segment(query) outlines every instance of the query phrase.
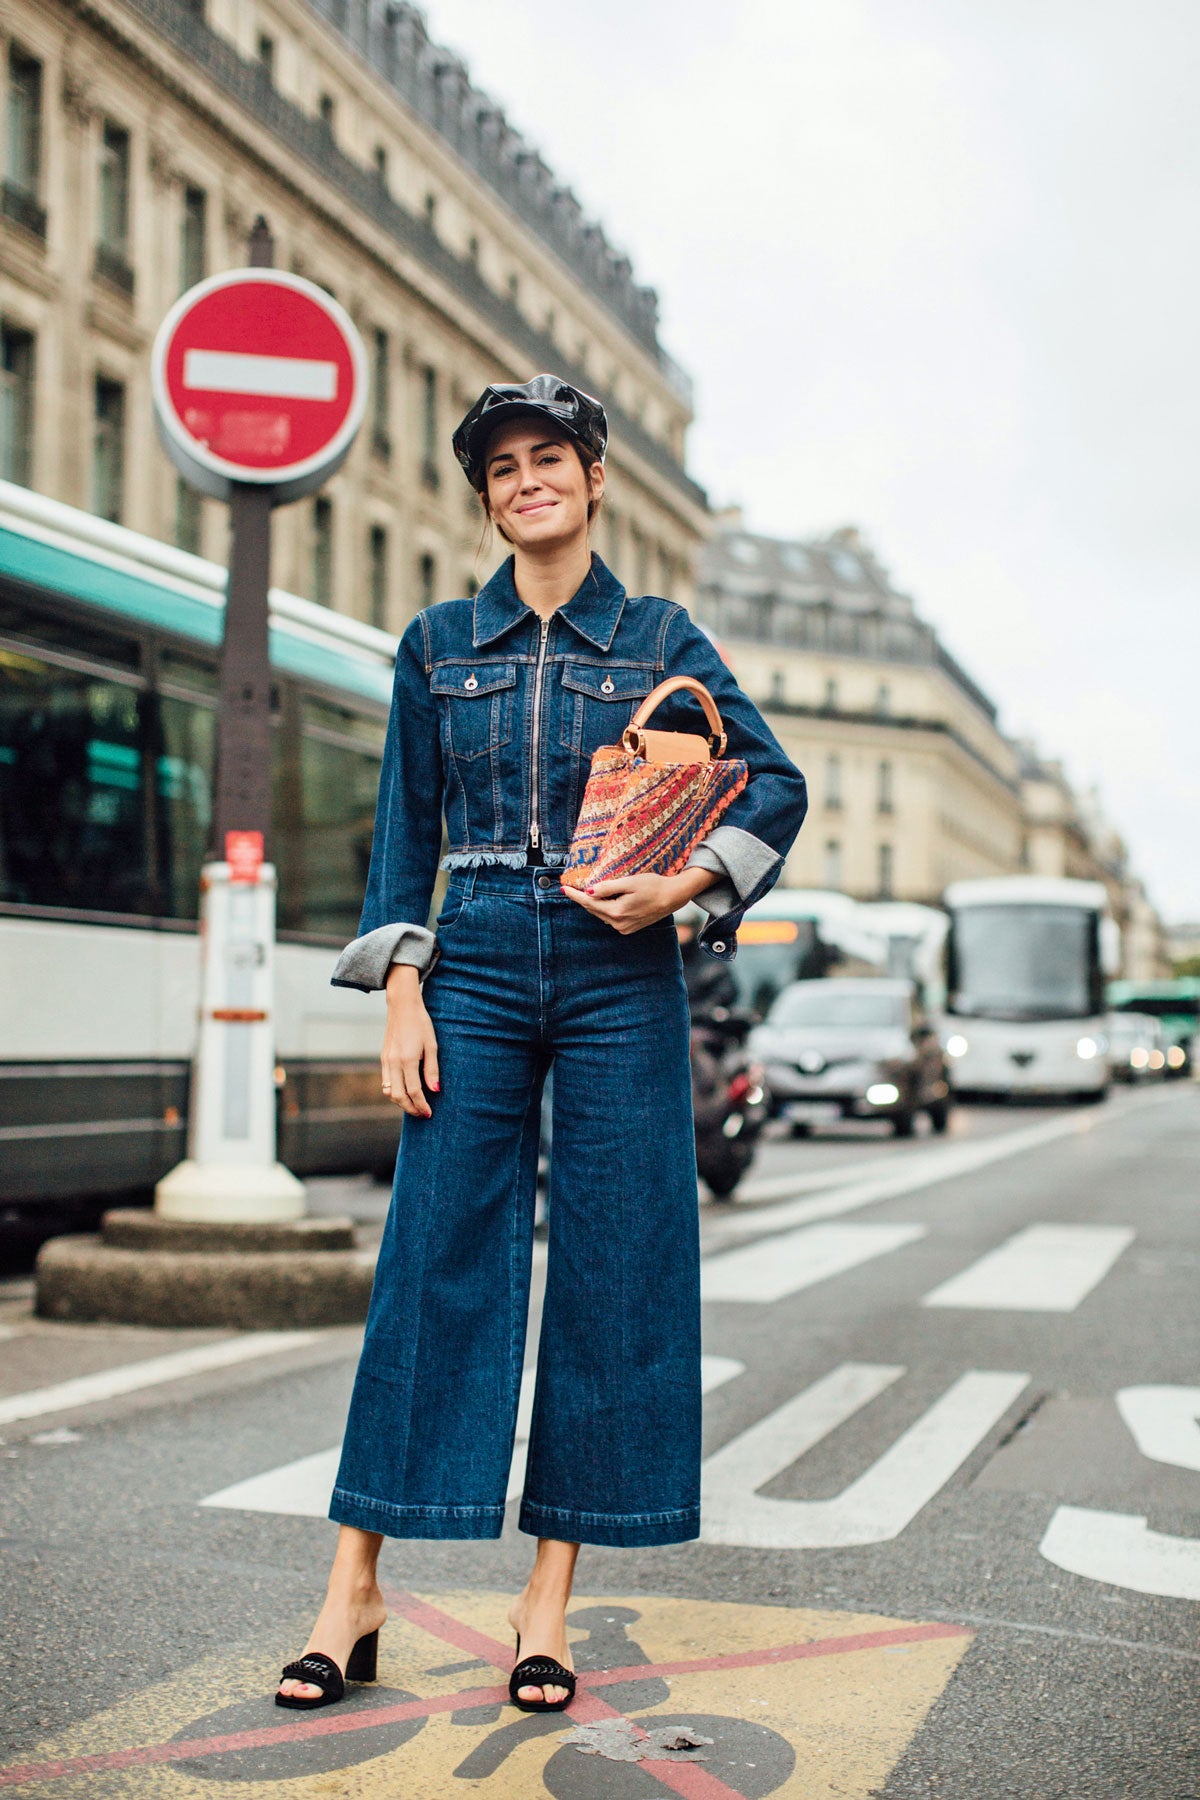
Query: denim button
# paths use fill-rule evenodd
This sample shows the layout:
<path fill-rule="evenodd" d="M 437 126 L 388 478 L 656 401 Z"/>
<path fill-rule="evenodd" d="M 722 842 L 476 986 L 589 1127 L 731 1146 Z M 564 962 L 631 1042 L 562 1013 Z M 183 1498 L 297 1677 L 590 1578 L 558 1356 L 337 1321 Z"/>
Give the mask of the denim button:
<path fill-rule="evenodd" d="M 542 875 L 537 878 L 539 887 L 544 889 L 549 888 L 552 884 L 552 878 L 546 875 Z"/>
<path fill-rule="evenodd" d="M 711 948 L 716 953 L 723 953 L 727 947 L 723 940 L 715 940 L 712 944 Z"/>

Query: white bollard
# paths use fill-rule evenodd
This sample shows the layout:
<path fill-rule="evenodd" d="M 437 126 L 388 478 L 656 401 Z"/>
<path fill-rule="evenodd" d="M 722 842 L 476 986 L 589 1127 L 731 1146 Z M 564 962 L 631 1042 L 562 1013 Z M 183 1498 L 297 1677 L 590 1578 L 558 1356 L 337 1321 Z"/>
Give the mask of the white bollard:
<path fill-rule="evenodd" d="M 247 1223 L 297 1219 L 305 1214 L 305 1187 L 276 1160 L 276 1095 L 274 1077 L 274 963 L 276 878 L 274 866 L 261 862 L 249 874 L 222 861 L 204 865 L 201 882 L 201 969 L 199 1031 L 192 1076 L 187 1157 L 157 1185 L 155 1207 L 161 1217 L 177 1220 Z"/>

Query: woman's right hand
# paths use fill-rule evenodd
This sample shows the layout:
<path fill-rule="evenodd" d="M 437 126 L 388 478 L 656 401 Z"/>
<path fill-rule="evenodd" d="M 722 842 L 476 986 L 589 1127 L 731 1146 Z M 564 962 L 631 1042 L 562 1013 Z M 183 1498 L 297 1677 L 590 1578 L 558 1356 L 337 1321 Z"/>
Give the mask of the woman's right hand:
<path fill-rule="evenodd" d="M 430 1117 L 432 1111 L 425 1090 L 439 1092 L 438 1050 L 434 1026 L 423 1001 L 418 970 L 407 964 L 392 964 L 386 984 L 387 1020 L 381 1058 L 383 1093 L 396 1105 L 411 1116 Z M 420 1078 L 424 1067 L 424 1087 Z"/>

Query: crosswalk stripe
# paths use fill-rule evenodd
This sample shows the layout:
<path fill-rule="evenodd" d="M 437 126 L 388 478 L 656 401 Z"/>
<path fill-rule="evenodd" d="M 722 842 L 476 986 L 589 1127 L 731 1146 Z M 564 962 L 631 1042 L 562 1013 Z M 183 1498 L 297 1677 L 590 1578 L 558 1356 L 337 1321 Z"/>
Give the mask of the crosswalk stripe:
<path fill-rule="evenodd" d="M 724 1446 L 702 1466 L 702 1539 L 706 1542 L 745 1547 L 806 1549 L 850 1547 L 884 1542 L 896 1537 L 940 1490 L 1026 1387 L 1029 1377 L 1022 1373 L 971 1371 L 957 1381 L 857 1479 L 832 1499 L 819 1501 L 767 1498 L 756 1492 L 905 1374 L 904 1368 L 886 1365 L 844 1364 Z"/>
<path fill-rule="evenodd" d="M 0 1425 L 95 1403 L 152 1386 L 298 1348 L 316 1341 L 316 1332 L 274 1332 L 264 1331 L 224 1340 L 155 1358 L 118 1366 L 42 1388 L 0 1399 Z"/>
<path fill-rule="evenodd" d="M 704 1300 L 770 1304 L 903 1246 L 925 1235 L 926 1226 L 888 1223 L 825 1223 L 806 1226 L 785 1235 L 762 1240 L 705 1259 L 701 1268 L 701 1293 Z"/>
<path fill-rule="evenodd" d="M 198 1502 L 202 1506 L 305 1517 L 326 1518 L 341 1454 L 339 1445 L 280 1466 L 217 1491 Z M 531 1367 L 524 1371 L 518 1404 L 516 1438 L 506 1499 L 518 1498 L 522 1494 L 531 1423 L 535 1372 Z M 745 1365 L 734 1358 L 704 1355 L 701 1360 L 701 1386 L 705 1394 L 742 1373 Z"/>
<path fill-rule="evenodd" d="M 1103 1278 L 1135 1236 L 1134 1230 L 1122 1226 L 1068 1225 L 1031 1225 L 923 1297 L 925 1307 L 1014 1311 L 1073 1312 Z"/>

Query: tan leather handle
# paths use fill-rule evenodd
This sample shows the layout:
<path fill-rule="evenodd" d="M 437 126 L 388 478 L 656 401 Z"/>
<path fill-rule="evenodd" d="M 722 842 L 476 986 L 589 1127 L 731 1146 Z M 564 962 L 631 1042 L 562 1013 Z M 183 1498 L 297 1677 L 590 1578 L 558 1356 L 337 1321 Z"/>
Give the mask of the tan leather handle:
<path fill-rule="evenodd" d="M 713 734 L 724 742 L 726 737 L 720 713 L 710 692 L 699 680 L 685 676 L 676 676 L 659 683 L 639 706 L 630 723 L 630 729 L 636 731 L 642 728 L 653 711 L 673 692 L 683 689 L 690 691 L 699 699 Z"/>

